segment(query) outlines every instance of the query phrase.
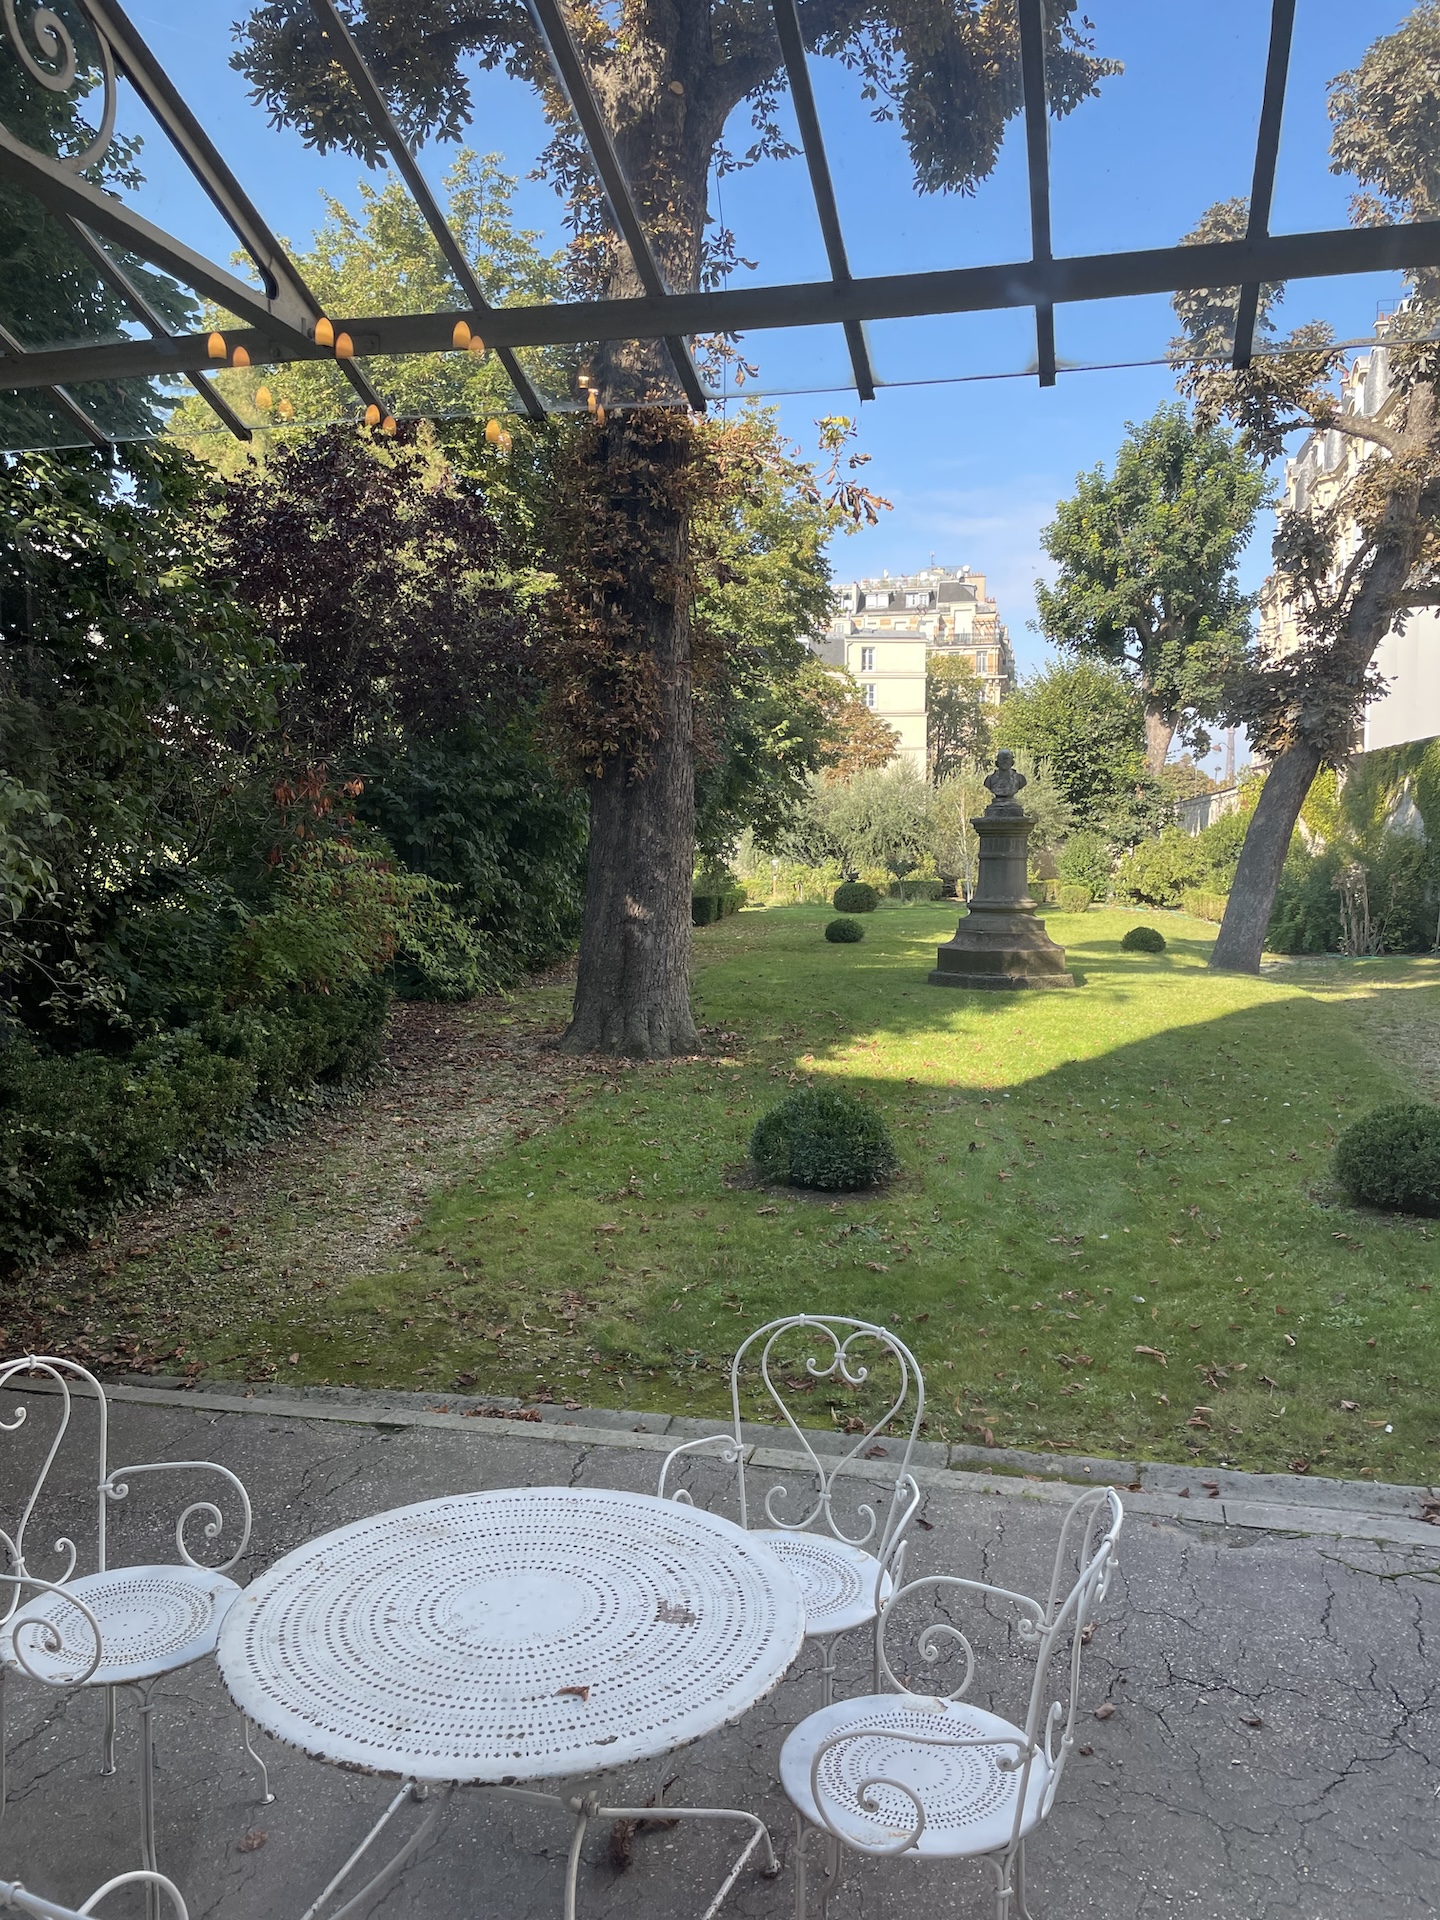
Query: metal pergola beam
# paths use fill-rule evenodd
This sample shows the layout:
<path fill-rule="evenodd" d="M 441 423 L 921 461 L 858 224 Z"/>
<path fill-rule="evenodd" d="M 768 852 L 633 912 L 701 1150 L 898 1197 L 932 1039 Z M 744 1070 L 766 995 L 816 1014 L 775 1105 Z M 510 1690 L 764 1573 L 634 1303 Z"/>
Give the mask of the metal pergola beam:
<path fill-rule="evenodd" d="M 44 389 L 49 400 L 84 436 L 96 448 L 103 451 L 112 451 L 114 443 L 102 431 L 82 406 L 59 384 L 51 384 Z M 0 350 L 6 356 L 19 360 L 27 357 L 27 351 L 21 342 L 4 326 L 0 324 Z M 3 379 L 4 365 L 0 359 L 0 379 Z"/>
<path fill-rule="evenodd" d="M 1023 97 L 1033 260 L 1048 261 L 1053 257 L 1049 173 L 1049 135 L 1045 67 L 1044 0 L 1018 0 L 1022 93 Z M 1041 387 L 1054 386 L 1057 377 L 1053 304 L 1037 303 L 1035 310 L 1038 382 Z"/>
<path fill-rule="evenodd" d="M 73 218 L 173 275 L 183 283 L 280 343 L 306 339 L 305 327 L 313 328 L 315 310 L 303 315 L 279 289 L 275 298 L 244 282 L 150 222 L 124 202 L 94 186 L 59 163 L 33 151 L 0 126 L 0 176 L 21 187 L 62 219 Z"/>
<path fill-rule="evenodd" d="M 311 0 L 312 9 L 406 186 L 426 222 L 475 317 L 485 319 L 484 336 L 489 339 L 494 331 L 490 316 L 494 311 L 415 158 L 344 18 L 330 0 Z M 496 346 L 497 355 L 529 418 L 544 419 L 546 409 L 532 382 L 508 347 Z"/>
<path fill-rule="evenodd" d="M 626 300 L 589 301 L 494 309 L 490 323 L 503 344 L 523 346 L 567 345 L 603 339 L 663 338 L 667 335 L 809 326 L 1132 297 L 1202 288 L 1440 266 L 1440 220 L 1378 228 L 1352 228 L 1172 247 L 856 279 L 841 288 L 827 282 L 717 290 Z M 177 374 L 207 366 L 205 334 L 29 354 L 23 363 L 0 369 L 0 387 L 39 386 L 58 382 Z M 402 355 L 444 351 L 450 339 L 450 315 L 399 315 L 338 319 L 362 354 Z M 309 342 L 276 355 L 272 342 L 258 334 L 232 336 L 260 362 L 330 358 Z"/>
<path fill-rule="evenodd" d="M 629 182 L 559 0 L 530 0 L 557 74 L 567 94 L 605 192 L 617 228 L 628 249 L 647 298 L 665 298 L 669 291 L 644 226 Z M 689 404 L 698 411 L 704 411 L 708 400 L 685 337 L 680 334 L 662 335 Z"/>
<path fill-rule="evenodd" d="M 113 288 L 130 308 L 134 317 L 147 327 L 154 338 L 172 338 L 167 327 L 123 266 L 108 253 L 98 239 L 78 220 L 69 217 L 66 223 L 72 238 L 104 281 Z M 203 374 L 186 372 L 186 378 L 236 438 L 248 442 L 254 437 L 250 430 Z"/>
<path fill-rule="evenodd" d="M 266 301 L 274 320 L 308 337 L 321 308 L 299 272 L 209 138 L 201 124 L 116 0 L 86 0 L 86 9 L 109 44 L 118 64 L 207 196 L 253 260 L 265 286 Z M 234 311 L 228 296 L 209 294 Z"/>
<path fill-rule="evenodd" d="M 852 279 L 827 155 L 822 134 L 795 0 L 773 0 L 773 11 L 821 231 L 833 280 L 838 285 L 848 285 Z M 862 401 L 875 399 L 873 370 L 861 322 L 851 320 L 843 323 L 858 395 Z"/>
<path fill-rule="evenodd" d="M 1247 240 L 1257 243 L 1268 236 L 1297 0 L 1273 0 L 1269 46 L 1247 223 Z M 1231 364 L 1238 371 L 1251 365 L 1260 286 L 1259 280 L 1249 280 L 1240 287 Z"/>

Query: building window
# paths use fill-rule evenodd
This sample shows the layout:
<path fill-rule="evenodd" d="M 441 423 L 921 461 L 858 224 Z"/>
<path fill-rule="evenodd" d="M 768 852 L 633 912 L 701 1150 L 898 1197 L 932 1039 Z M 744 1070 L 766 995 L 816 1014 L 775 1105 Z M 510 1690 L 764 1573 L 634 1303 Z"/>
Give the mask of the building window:
<path fill-rule="evenodd" d="M 905 605 L 909 608 L 916 608 L 929 607 L 932 603 L 932 595 L 928 592 L 908 592 L 905 598 Z"/>
<path fill-rule="evenodd" d="M 874 683 L 865 683 L 862 687 L 863 704 L 872 710 L 875 706 L 875 697 L 876 691 Z"/>
<path fill-rule="evenodd" d="M 875 649 L 871 646 L 864 646 L 861 650 L 861 671 L 874 671 L 875 661 Z"/>

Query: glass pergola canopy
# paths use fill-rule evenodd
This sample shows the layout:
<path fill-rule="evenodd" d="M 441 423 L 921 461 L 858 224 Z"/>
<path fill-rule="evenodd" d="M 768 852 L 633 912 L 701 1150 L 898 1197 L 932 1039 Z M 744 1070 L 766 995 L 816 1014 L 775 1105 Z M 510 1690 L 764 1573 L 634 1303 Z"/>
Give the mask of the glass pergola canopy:
<path fill-rule="evenodd" d="M 1238 364 L 1277 348 L 1255 325 L 1259 289 L 1279 283 L 1347 284 L 1394 304 L 1405 272 L 1440 265 L 1440 221 L 1344 224 L 1345 183 L 1327 180 L 1326 84 L 1410 9 L 1384 3 L 1360 26 L 1340 0 L 1210 0 L 1204 10 L 1157 9 L 1147 0 L 1095 0 L 1094 52 L 1126 67 L 1057 118 L 1045 0 L 985 0 L 1009 11 L 992 84 L 1009 103 L 999 157 L 972 194 L 920 192 L 903 132 L 841 50 L 827 53 L 821 12 L 805 0 L 745 0 L 773 37 L 773 151 L 747 170 L 712 165 L 708 215 L 746 262 L 718 285 L 672 287 L 642 194 L 627 173 L 586 51 L 586 22 L 562 0 L 529 0 L 530 14 L 633 291 L 622 297 L 540 297 L 503 285 L 444 203 L 432 157 L 407 138 L 404 75 L 366 59 L 364 0 L 295 0 L 291 11 L 322 31 L 368 149 L 402 186 L 432 267 L 419 311 L 394 287 L 354 312 L 326 307 L 275 228 L 309 220 L 315 197 L 298 166 L 284 203 L 267 211 L 223 158 L 214 105 L 246 91 L 229 66 L 229 22 L 206 22 L 204 84 L 171 78 L 162 30 L 147 38 L 115 0 L 18 0 L 0 11 L 0 447 L 100 446 L 159 435 L 182 397 L 216 429 L 245 439 L 261 426 L 420 411 L 465 415 L 507 408 L 535 419 L 588 404 L 578 375 L 602 342 L 651 342 L 648 400 L 702 409 L 732 395 L 739 362 L 759 368 L 742 392 L 821 391 L 871 398 L 883 386 L 1024 375 L 1047 386 L 1072 369 L 1165 358 L 1176 327 L 1169 296 L 1196 287 L 1233 289 L 1233 320 L 1222 349 Z M 532 93 L 528 80 L 478 68 L 468 76 L 469 121 L 450 130 L 483 150 L 500 89 Z M 1179 244 L 1210 205 L 1242 203 L 1240 238 Z M 183 188 L 146 182 L 148 158 L 165 141 L 184 165 Z M 483 394 L 456 334 L 457 320 L 482 337 L 493 357 Z M 722 144 L 743 153 L 750 109 L 731 117 Z M 981 0 L 936 0 L 936 27 Z M 239 265 L 213 244 L 217 218 L 232 237 Z M 299 369 L 326 363 L 327 383 L 305 386 Z M 735 343 L 729 360 L 704 350 L 716 337 Z"/>

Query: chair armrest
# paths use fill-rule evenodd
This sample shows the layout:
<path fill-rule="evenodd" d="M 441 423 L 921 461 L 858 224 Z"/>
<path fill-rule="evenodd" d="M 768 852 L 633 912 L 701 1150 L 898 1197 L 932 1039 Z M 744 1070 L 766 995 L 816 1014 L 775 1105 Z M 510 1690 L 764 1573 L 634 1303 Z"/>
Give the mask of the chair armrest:
<path fill-rule="evenodd" d="M 62 1583 L 48 1581 L 22 1573 L 0 1573 L 0 1585 L 56 1595 L 83 1620 L 94 1650 L 83 1672 L 68 1674 L 61 1678 L 48 1675 L 31 1665 L 21 1640 L 21 1635 L 35 1635 L 38 1650 L 54 1655 L 61 1650 L 61 1638 L 53 1622 L 36 1618 L 16 1622 L 13 1617 L 8 1618 L 2 1631 L 8 1639 L 10 1657 L 27 1675 L 43 1684 L 67 1687 L 84 1685 L 102 1663 L 103 1649 L 100 1627 L 91 1609 Z M 0 1667 L 8 1663 L 0 1659 Z"/>
<path fill-rule="evenodd" d="M 241 1480 L 227 1468 L 210 1461 L 176 1461 L 136 1464 L 115 1468 L 101 1484 L 100 1492 L 109 1500 L 120 1501 L 128 1496 L 130 1479 L 140 1474 L 194 1471 L 219 1475 L 237 1494 L 243 1513 L 243 1527 L 239 1543 L 227 1559 L 217 1565 L 209 1566 L 195 1559 L 189 1550 L 184 1537 L 187 1524 L 197 1515 L 207 1516 L 203 1531 L 206 1541 L 217 1541 L 224 1529 L 224 1514 L 212 1501 L 194 1501 L 181 1512 L 175 1526 L 176 1545 L 182 1560 L 187 1564 L 211 1572 L 228 1572 L 238 1561 L 248 1545 L 252 1526 L 252 1509 L 248 1494 Z"/>
<path fill-rule="evenodd" d="M 135 1884 L 153 1886 L 167 1896 L 177 1920 L 188 1920 L 187 1908 L 179 1890 L 171 1880 L 157 1872 L 142 1869 L 121 1874 L 104 1883 L 77 1910 L 55 1903 L 33 1893 L 18 1882 L 0 1881 L 0 1909 L 13 1909 L 35 1916 L 40 1920 L 82 1920 L 93 1913 L 96 1903 L 118 1888 Z"/>
<path fill-rule="evenodd" d="M 657 1497 L 669 1498 L 685 1504 L 694 1504 L 690 1494 L 684 1488 L 667 1495 L 666 1486 L 672 1464 L 682 1455 L 708 1448 L 714 1449 L 723 1464 L 735 1465 L 741 1460 L 742 1448 L 729 1434 L 712 1434 L 683 1443 L 672 1450 L 663 1461 L 657 1488 Z"/>

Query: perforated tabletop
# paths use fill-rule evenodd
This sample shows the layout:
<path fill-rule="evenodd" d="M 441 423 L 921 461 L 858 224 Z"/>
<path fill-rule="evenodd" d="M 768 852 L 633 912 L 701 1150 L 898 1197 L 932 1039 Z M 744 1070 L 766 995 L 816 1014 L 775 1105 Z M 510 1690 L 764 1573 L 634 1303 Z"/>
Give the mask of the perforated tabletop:
<path fill-rule="evenodd" d="M 652 1496 L 605 1490 L 536 1488 L 450 1496 L 379 1514 L 329 1533 L 288 1554 L 240 1594 L 226 1618 L 218 1648 L 219 1665 L 235 1703 L 269 1733 L 314 1756 L 419 1780 L 497 1783 L 581 1774 L 667 1753 L 738 1719 L 779 1683 L 801 1647 L 806 1619 L 798 1582 L 761 1541 L 721 1517 Z"/>

